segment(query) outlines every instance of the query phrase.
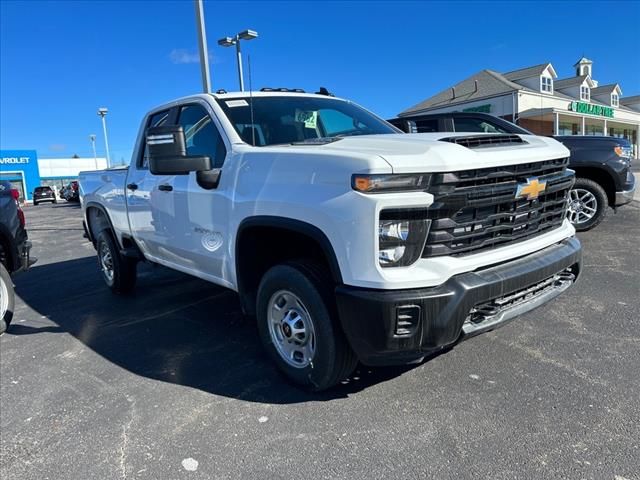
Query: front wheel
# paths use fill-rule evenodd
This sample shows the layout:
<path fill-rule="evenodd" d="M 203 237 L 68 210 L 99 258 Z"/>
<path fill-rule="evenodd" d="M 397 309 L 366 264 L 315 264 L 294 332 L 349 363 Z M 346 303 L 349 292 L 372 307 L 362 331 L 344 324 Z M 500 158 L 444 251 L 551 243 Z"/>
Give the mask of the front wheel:
<path fill-rule="evenodd" d="M 121 255 L 118 247 L 110 231 L 104 230 L 98 234 L 96 245 L 98 258 L 98 262 L 104 280 L 107 285 L 114 293 L 123 294 L 131 292 L 135 286 L 137 274 L 136 269 L 136 261 Z"/>
<path fill-rule="evenodd" d="M 15 297 L 13 284 L 10 275 L 2 263 L 0 263 L 0 335 L 6 331 L 12 319 L 15 305 Z"/>
<path fill-rule="evenodd" d="M 608 208 L 608 200 L 606 192 L 601 185 L 592 180 L 578 177 L 571 191 L 568 206 L 568 218 L 577 231 L 586 231 L 591 229 L 598 225 L 605 218 Z"/>
<path fill-rule="evenodd" d="M 336 309 L 331 294 L 331 279 L 323 268 L 310 262 L 292 262 L 272 267 L 264 276 L 259 287 L 257 302 L 258 329 L 263 346 L 281 371 L 296 384 L 313 391 L 320 391 L 332 387 L 351 374 L 357 363 L 357 359 L 346 339 L 338 322 Z"/>

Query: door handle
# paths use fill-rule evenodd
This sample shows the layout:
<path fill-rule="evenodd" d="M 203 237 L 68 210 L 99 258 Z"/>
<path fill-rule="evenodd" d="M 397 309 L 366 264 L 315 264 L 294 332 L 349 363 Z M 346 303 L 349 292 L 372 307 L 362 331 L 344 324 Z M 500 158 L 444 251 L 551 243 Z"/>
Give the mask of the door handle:
<path fill-rule="evenodd" d="M 127 184 L 126 188 L 133 191 L 138 189 L 138 185 L 134 183 Z"/>
<path fill-rule="evenodd" d="M 173 189 L 174 188 L 170 185 L 164 184 L 160 185 L 159 184 L 158 190 L 163 191 L 172 191 Z"/>

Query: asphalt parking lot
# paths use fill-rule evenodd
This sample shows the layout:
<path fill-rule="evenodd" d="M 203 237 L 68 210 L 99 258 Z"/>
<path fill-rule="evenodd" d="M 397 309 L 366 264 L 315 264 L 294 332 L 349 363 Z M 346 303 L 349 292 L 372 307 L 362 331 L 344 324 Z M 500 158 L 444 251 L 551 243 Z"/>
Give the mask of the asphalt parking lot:
<path fill-rule="evenodd" d="M 451 351 L 411 369 L 359 369 L 347 384 L 322 395 L 305 394 L 284 382 L 260 348 L 254 324 L 242 318 L 235 295 L 207 283 L 159 267 L 143 266 L 134 297 L 114 297 L 102 283 L 92 247 L 82 236 L 80 208 L 69 203 L 26 208 L 28 226 L 38 263 L 28 272 L 16 277 L 17 309 L 11 330 L 0 338 L 1 479 L 98 479 L 354 478 L 640 479 L 640 205 L 637 201 L 609 216 L 597 230 L 580 235 L 585 251 L 585 270 L 578 284 L 562 297 L 502 328 L 460 344 Z"/>

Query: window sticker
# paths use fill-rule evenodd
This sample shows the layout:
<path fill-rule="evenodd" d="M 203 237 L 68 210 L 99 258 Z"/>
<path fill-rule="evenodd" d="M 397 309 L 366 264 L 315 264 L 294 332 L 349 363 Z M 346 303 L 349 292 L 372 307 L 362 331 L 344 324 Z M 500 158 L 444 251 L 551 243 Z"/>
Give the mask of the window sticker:
<path fill-rule="evenodd" d="M 225 102 L 227 106 L 227 107 L 234 108 L 232 107 L 248 106 L 248 104 L 246 100 L 242 99 L 238 100 L 233 100 L 227 101 Z"/>
<path fill-rule="evenodd" d="M 314 129 L 317 127 L 318 111 L 305 111 L 296 109 L 295 114 L 295 121 L 298 122 L 304 123 L 305 128 L 310 128 Z"/>

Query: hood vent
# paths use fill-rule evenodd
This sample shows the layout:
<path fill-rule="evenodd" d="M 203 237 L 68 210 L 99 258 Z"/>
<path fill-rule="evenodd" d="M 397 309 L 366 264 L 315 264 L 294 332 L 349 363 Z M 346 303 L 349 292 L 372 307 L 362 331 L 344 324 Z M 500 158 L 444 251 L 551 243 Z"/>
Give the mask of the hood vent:
<path fill-rule="evenodd" d="M 517 135 L 505 134 L 498 135 L 479 135 L 469 136 L 447 137 L 439 140 L 457 144 L 471 149 L 478 148 L 485 148 L 494 147 L 502 145 L 507 145 L 526 144 L 527 142 Z"/>

